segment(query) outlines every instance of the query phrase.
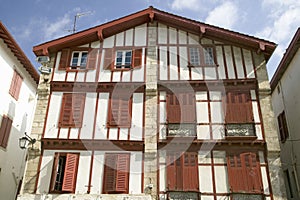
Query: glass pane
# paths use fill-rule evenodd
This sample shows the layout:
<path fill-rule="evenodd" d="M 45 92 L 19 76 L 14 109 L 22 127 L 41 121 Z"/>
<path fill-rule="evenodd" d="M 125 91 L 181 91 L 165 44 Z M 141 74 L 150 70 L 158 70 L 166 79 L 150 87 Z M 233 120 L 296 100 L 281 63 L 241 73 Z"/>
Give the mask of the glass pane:
<path fill-rule="evenodd" d="M 116 68 L 121 68 L 122 64 L 122 62 L 123 52 L 119 51 L 118 50 L 116 57 Z"/>
<path fill-rule="evenodd" d="M 190 55 L 190 64 L 194 66 L 199 66 L 200 64 L 199 49 L 197 48 L 191 48 L 189 49 L 190 53 L 189 51 Z"/>
<path fill-rule="evenodd" d="M 130 68 L 131 67 L 132 53 L 131 51 L 126 51 L 125 56 L 125 68 Z"/>
<path fill-rule="evenodd" d="M 88 53 L 86 52 L 82 52 L 81 60 L 80 65 L 81 67 L 85 67 L 87 63 L 87 57 Z"/>
<path fill-rule="evenodd" d="M 205 64 L 210 65 L 214 65 L 214 61 L 213 48 L 211 47 L 206 47 L 205 49 L 204 47 L 204 52 Z"/>
<path fill-rule="evenodd" d="M 74 52 L 73 54 L 72 63 L 71 61 L 71 66 L 77 66 L 79 57 L 79 52 Z"/>

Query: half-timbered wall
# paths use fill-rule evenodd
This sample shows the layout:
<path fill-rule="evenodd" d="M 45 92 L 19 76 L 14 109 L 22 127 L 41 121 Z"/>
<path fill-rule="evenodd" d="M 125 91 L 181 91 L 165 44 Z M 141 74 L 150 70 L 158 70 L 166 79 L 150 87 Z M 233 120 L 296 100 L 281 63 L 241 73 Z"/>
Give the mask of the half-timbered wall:
<path fill-rule="evenodd" d="M 230 189 L 227 164 L 226 151 L 217 150 L 213 150 L 209 151 L 200 149 L 198 153 L 198 169 L 199 191 L 201 194 L 201 199 L 209 200 L 218 199 L 222 199 L 229 200 Z M 167 182 L 167 167 L 166 165 L 167 161 L 166 157 L 167 157 L 166 151 L 160 151 L 159 156 L 159 183 L 160 199 L 162 200 L 167 199 L 166 191 L 168 191 Z M 265 199 L 269 200 L 271 199 L 268 181 L 266 161 L 263 152 L 259 150 L 258 154 L 258 158 L 260 167 L 260 174 L 263 187 L 262 193 L 265 195 Z"/>
<path fill-rule="evenodd" d="M 43 154 L 39 176 L 37 188 L 37 194 L 49 193 L 49 191 L 51 180 L 51 176 L 53 168 L 54 157 L 55 153 L 59 152 L 68 153 L 78 153 L 79 157 L 75 191 L 76 194 L 86 194 L 88 189 L 89 182 L 91 183 L 90 194 L 101 194 L 103 189 L 103 178 L 105 158 L 105 153 L 124 153 L 124 152 L 96 151 L 71 151 L 65 150 L 63 151 L 45 150 Z M 142 194 L 142 188 L 142 152 L 125 152 L 131 154 L 130 155 L 129 190 L 129 194 Z"/>
<path fill-rule="evenodd" d="M 143 117 L 144 97 L 143 93 L 134 93 L 132 96 L 132 103 L 131 128 L 108 127 L 107 122 L 108 115 L 109 111 L 108 111 L 110 99 L 110 93 L 86 93 L 84 112 L 82 122 L 82 126 L 78 128 L 67 128 L 59 127 L 58 124 L 62 102 L 63 93 L 59 92 L 54 92 L 51 94 L 51 98 L 49 106 L 49 111 L 47 117 L 47 121 L 44 136 L 44 138 L 71 139 L 99 139 L 122 140 L 135 140 L 139 141 L 143 140 Z"/>

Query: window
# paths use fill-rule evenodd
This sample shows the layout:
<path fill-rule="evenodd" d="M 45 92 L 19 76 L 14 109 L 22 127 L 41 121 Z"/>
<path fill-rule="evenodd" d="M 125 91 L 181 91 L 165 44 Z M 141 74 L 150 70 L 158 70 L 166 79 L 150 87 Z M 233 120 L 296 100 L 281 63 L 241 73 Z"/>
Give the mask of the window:
<path fill-rule="evenodd" d="M 226 96 L 223 96 L 223 107 L 225 116 L 226 130 L 226 135 L 229 136 L 255 136 L 254 121 L 250 91 L 231 91 L 226 93 Z"/>
<path fill-rule="evenodd" d="M 60 117 L 58 126 L 63 128 L 68 127 L 75 127 L 77 128 L 82 127 L 82 120 L 84 111 L 85 99 L 85 94 L 81 93 L 64 93 L 63 96 L 62 100 L 62 104 L 60 113 Z"/>
<path fill-rule="evenodd" d="M 53 169 L 50 187 L 50 191 L 53 192 L 59 192 L 57 193 L 64 192 L 68 192 L 73 193 L 75 192 L 77 173 L 79 158 L 79 154 L 69 153 L 56 153 L 54 159 Z"/>
<path fill-rule="evenodd" d="M 129 185 L 129 176 L 130 158 L 130 154 L 120 154 L 107 153 L 105 156 L 104 176 L 103 187 L 103 192 L 104 194 L 115 193 L 113 194 L 122 193 L 128 193 Z"/>
<path fill-rule="evenodd" d="M 262 185 L 262 181 L 261 177 L 260 166 L 257 155 L 256 153 L 248 152 L 244 153 L 236 154 L 229 154 L 227 158 L 228 177 L 230 186 L 231 192 L 236 193 L 262 193 L 263 188 Z"/>
<path fill-rule="evenodd" d="M 110 103 L 108 113 L 108 120 L 107 125 L 110 127 L 127 127 L 127 128 L 131 127 L 131 122 L 132 102 L 132 98 L 127 95 L 111 95 L 110 99 Z"/>
<path fill-rule="evenodd" d="M 22 85 L 22 81 L 23 79 L 17 71 L 15 69 L 12 80 L 10 87 L 9 94 L 14 98 L 17 100 L 18 100 L 20 91 Z"/>
<path fill-rule="evenodd" d="M 75 51 L 71 53 L 73 54 L 72 55 L 71 64 L 70 65 L 72 69 L 82 68 L 86 68 L 87 62 L 87 60 L 88 52 L 84 51 Z"/>
<path fill-rule="evenodd" d="M 199 191 L 198 170 L 198 161 L 197 152 L 186 152 L 182 154 L 174 152 L 167 154 L 167 183 L 168 191 L 190 191 L 188 192 L 195 191 Z"/>
<path fill-rule="evenodd" d="M 8 116 L 4 115 L 3 114 L 2 119 L 0 130 L 0 146 L 4 148 L 8 147 L 7 146 L 8 141 L 12 125 L 12 121 Z"/>
<path fill-rule="evenodd" d="M 167 114 L 168 132 L 168 136 L 195 136 L 196 134 L 195 128 L 196 116 L 195 95 L 192 93 L 182 93 L 174 94 L 170 93 L 168 94 L 167 95 Z"/>
<path fill-rule="evenodd" d="M 58 69 L 61 70 L 79 70 L 90 69 L 94 69 L 96 68 L 98 53 L 99 49 L 87 48 L 78 48 L 74 49 L 62 49 L 61 52 Z"/>
<path fill-rule="evenodd" d="M 280 135 L 280 139 L 283 144 L 289 136 L 288 128 L 286 118 L 284 110 L 282 113 L 280 113 L 278 117 L 277 116 L 279 131 Z"/>
<path fill-rule="evenodd" d="M 216 66 L 215 55 L 215 51 L 213 46 L 206 46 L 202 47 L 189 47 L 189 64 L 187 64 L 191 67 L 211 67 Z"/>
<path fill-rule="evenodd" d="M 104 65 L 104 69 L 113 70 L 127 70 L 141 67 L 142 63 L 142 49 L 124 50 L 119 50 L 115 51 L 114 49 L 105 49 Z"/>

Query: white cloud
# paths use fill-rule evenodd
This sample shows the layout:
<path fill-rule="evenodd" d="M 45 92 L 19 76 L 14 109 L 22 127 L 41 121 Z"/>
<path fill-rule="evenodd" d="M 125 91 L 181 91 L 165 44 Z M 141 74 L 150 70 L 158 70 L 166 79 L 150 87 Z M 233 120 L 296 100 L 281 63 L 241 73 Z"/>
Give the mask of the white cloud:
<path fill-rule="evenodd" d="M 194 11 L 199 10 L 199 6 L 200 4 L 199 0 L 174 0 L 172 4 L 171 3 L 171 8 L 175 10 L 181 10 L 185 9 L 194 10 Z"/>
<path fill-rule="evenodd" d="M 59 37 L 63 35 L 65 35 L 68 30 L 67 27 L 71 27 L 69 26 L 73 23 L 72 22 L 69 15 L 67 14 L 66 13 L 63 17 L 59 18 L 54 22 L 50 23 L 51 22 L 46 22 L 44 26 L 42 31 L 43 31 L 45 35 L 45 39 L 51 39 Z"/>
<path fill-rule="evenodd" d="M 238 18 L 239 18 L 238 9 L 237 5 L 232 2 L 227 1 L 216 7 L 211 11 L 209 12 L 208 16 L 205 21 L 207 23 L 213 25 L 219 26 L 223 28 L 231 29 L 236 23 Z"/>

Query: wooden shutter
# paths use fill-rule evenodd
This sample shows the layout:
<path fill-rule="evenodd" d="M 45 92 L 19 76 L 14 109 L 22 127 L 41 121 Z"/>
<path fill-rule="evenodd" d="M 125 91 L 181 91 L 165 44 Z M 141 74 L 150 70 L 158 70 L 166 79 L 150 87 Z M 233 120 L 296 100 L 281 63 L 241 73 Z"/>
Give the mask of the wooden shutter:
<path fill-rule="evenodd" d="M 3 114 L 0 130 L 0 146 L 3 146 L 1 147 L 6 148 L 7 146 L 8 141 L 12 125 L 12 120 L 8 117 L 4 115 Z"/>
<path fill-rule="evenodd" d="M 69 64 L 70 58 L 70 49 L 62 49 L 61 54 L 59 65 L 58 69 L 61 70 L 65 70 L 68 66 L 69 68 L 70 62 Z"/>
<path fill-rule="evenodd" d="M 229 182 L 231 189 L 232 192 L 254 192 L 258 193 L 261 192 L 262 188 L 262 184 L 260 172 L 260 166 L 255 153 L 242 153 L 244 154 L 232 155 L 228 156 L 227 162 L 228 172 Z"/>
<path fill-rule="evenodd" d="M 104 60 L 104 64 L 103 68 L 106 70 L 113 70 L 114 66 L 114 49 L 105 49 Z"/>
<path fill-rule="evenodd" d="M 84 110 L 85 98 L 85 94 L 79 94 L 69 93 L 63 95 L 62 103 L 61 112 L 59 123 L 59 127 L 81 127 L 82 125 L 82 121 Z"/>
<path fill-rule="evenodd" d="M 251 100 L 250 93 L 249 91 L 245 92 L 227 92 L 227 96 L 223 98 L 223 103 L 225 111 L 224 113 L 226 114 L 225 119 L 226 123 L 250 123 L 254 121 L 253 113 L 252 108 L 252 104 Z"/>
<path fill-rule="evenodd" d="M 196 121 L 196 109 L 195 98 L 194 94 L 188 93 L 180 93 L 178 94 L 168 94 L 167 97 L 167 117 L 168 123 L 195 123 Z"/>
<path fill-rule="evenodd" d="M 183 156 L 183 182 L 183 190 L 186 191 L 199 191 L 198 169 L 198 160 L 197 153 L 185 153 Z"/>
<path fill-rule="evenodd" d="M 119 154 L 118 157 L 117 167 L 116 180 L 116 191 L 122 193 L 128 193 L 129 175 L 129 154 Z"/>
<path fill-rule="evenodd" d="M 133 68 L 138 68 L 142 66 L 142 49 L 135 49 L 133 52 Z"/>
<path fill-rule="evenodd" d="M 105 157 L 104 181 L 103 193 L 128 193 L 129 185 L 129 175 L 130 155 L 128 154 L 106 154 Z"/>
<path fill-rule="evenodd" d="M 97 64 L 98 49 L 90 49 L 89 53 L 88 53 L 87 68 L 88 69 L 95 69 Z"/>
<path fill-rule="evenodd" d="M 167 184 L 168 190 L 176 190 L 176 164 L 175 166 L 176 159 L 176 155 L 175 153 L 173 154 L 170 153 L 167 157 Z"/>
<path fill-rule="evenodd" d="M 131 125 L 131 113 L 132 101 L 130 97 L 130 99 L 121 97 L 111 97 L 110 109 L 108 115 L 108 125 L 114 127 L 118 126 L 119 127 L 130 127 Z"/>
<path fill-rule="evenodd" d="M 78 154 L 67 154 L 66 158 L 66 162 L 64 176 L 63 180 L 62 191 L 72 192 L 74 193 L 75 191 L 76 181 L 78 164 L 79 156 Z"/>
<path fill-rule="evenodd" d="M 52 172 L 50 187 L 50 191 L 54 191 L 55 189 L 56 180 L 57 172 L 57 168 L 58 166 L 60 153 L 56 153 L 55 152 L 53 165 Z"/>
<path fill-rule="evenodd" d="M 105 156 L 105 160 L 104 177 L 104 182 L 103 193 L 110 193 L 115 191 L 116 179 L 115 181 L 116 175 L 116 171 L 117 157 L 118 159 L 117 154 L 106 154 Z"/>
<path fill-rule="evenodd" d="M 179 102 L 177 96 L 174 94 L 167 94 L 167 122 L 170 123 L 180 123 L 181 117 L 181 111 Z"/>
<path fill-rule="evenodd" d="M 10 87 L 9 94 L 17 100 L 18 100 L 20 91 L 22 84 L 23 79 L 17 71 L 14 71 L 14 72 L 12 80 Z"/>

